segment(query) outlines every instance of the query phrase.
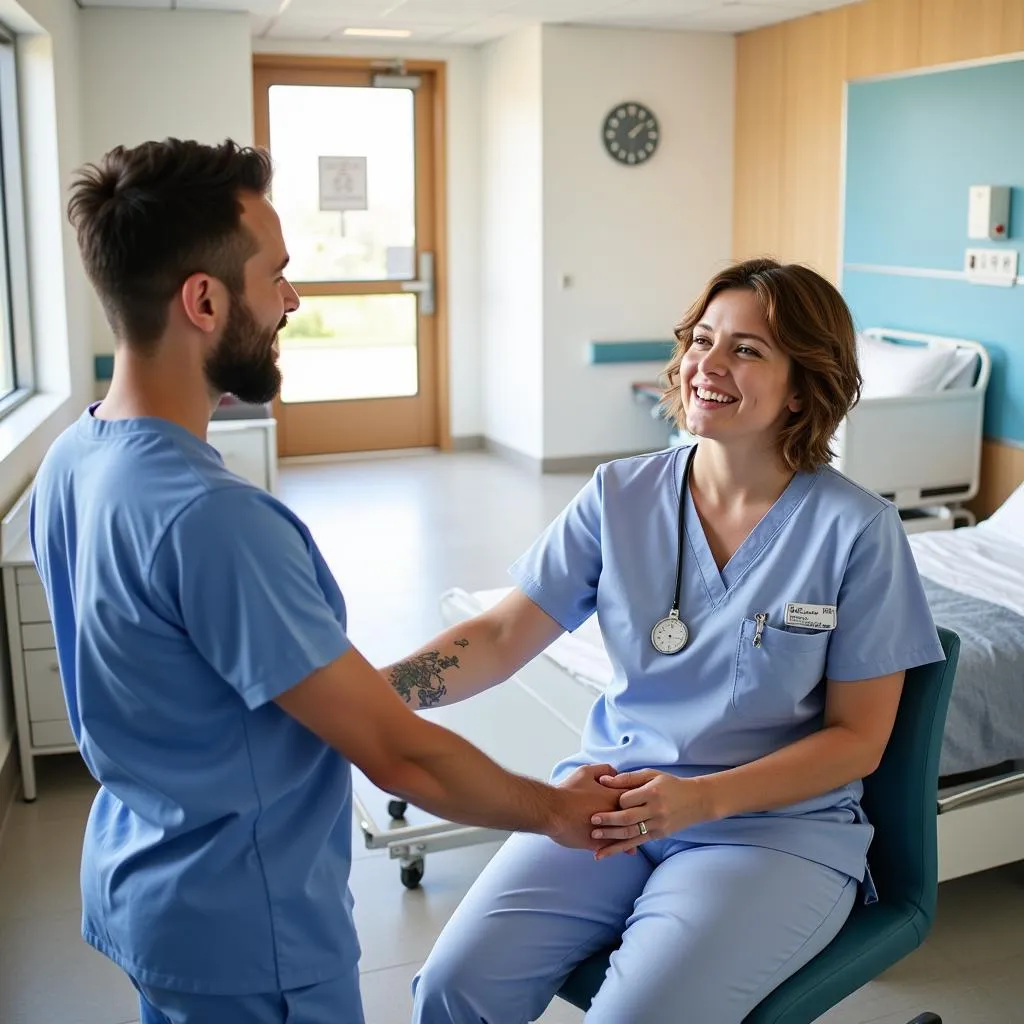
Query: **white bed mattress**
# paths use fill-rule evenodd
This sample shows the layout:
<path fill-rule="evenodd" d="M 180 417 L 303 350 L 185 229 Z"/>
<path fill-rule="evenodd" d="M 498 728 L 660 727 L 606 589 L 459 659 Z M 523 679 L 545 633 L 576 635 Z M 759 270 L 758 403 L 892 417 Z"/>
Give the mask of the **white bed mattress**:
<path fill-rule="evenodd" d="M 1000 604 L 1024 618 L 1024 544 L 1010 532 L 986 521 L 976 527 L 911 535 L 909 539 L 920 573 L 940 585 L 978 599 Z M 596 616 L 592 616 L 572 634 L 563 634 L 543 653 L 579 681 L 599 695 L 610 684 L 614 672 L 605 650 Z M 473 596 L 483 608 L 491 608 L 512 590 L 511 587 L 474 592 Z"/>
<path fill-rule="evenodd" d="M 987 520 L 976 527 L 914 534 L 909 539 L 920 574 L 941 585 L 978 599 L 1002 605 L 1024 618 L 1024 542 Z"/>

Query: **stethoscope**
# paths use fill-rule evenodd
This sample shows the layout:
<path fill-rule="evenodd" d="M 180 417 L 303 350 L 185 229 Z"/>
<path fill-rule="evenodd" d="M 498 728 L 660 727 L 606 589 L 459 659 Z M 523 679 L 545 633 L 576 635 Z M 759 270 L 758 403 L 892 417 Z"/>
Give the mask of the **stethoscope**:
<path fill-rule="evenodd" d="M 686 497 L 690 467 L 697 446 L 694 444 L 687 455 L 683 469 L 679 500 L 676 578 L 673 603 L 668 615 L 657 622 L 652 629 L 651 634 L 652 645 L 659 653 L 667 655 L 677 653 L 685 647 L 689 638 L 689 629 L 679 616 L 685 534 L 684 526 Z"/>

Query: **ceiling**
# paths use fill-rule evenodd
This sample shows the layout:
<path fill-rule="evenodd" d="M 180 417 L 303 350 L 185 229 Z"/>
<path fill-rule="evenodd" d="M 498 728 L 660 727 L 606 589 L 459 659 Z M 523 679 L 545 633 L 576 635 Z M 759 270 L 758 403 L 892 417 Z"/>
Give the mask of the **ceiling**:
<path fill-rule="evenodd" d="M 744 31 L 843 5 L 852 0 L 77 0 L 84 7 L 248 11 L 252 18 L 254 36 L 269 39 L 318 40 L 343 39 L 345 28 L 409 30 L 408 42 L 453 45 L 472 45 L 494 39 L 531 24 L 543 23 L 622 28 L 732 32 Z"/>

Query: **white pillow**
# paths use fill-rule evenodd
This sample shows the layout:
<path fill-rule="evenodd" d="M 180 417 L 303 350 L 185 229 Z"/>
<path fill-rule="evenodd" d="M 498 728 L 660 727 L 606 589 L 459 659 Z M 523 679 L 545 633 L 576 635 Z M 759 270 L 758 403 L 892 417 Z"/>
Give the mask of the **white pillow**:
<path fill-rule="evenodd" d="M 967 348 L 954 348 L 956 358 L 953 368 L 942 386 L 942 390 L 965 390 L 973 387 L 978 370 L 978 358 L 975 351 Z"/>
<path fill-rule="evenodd" d="M 989 525 L 997 528 L 1007 535 L 1024 544 L 1024 483 L 1021 483 L 993 514 L 980 525 Z"/>
<path fill-rule="evenodd" d="M 858 361 L 863 379 L 862 398 L 866 399 L 939 392 L 962 371 L 956 348 L 918 346 L 888 342 L 858 334 Z"/>

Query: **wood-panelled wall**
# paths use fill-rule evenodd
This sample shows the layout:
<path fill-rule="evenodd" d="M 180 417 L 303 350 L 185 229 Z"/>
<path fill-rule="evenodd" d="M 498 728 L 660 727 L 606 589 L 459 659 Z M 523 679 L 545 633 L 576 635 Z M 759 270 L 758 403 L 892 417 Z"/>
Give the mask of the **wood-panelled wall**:
<path fill-rule="evenodd" d="M 1024 0 L 868 0 L 741 35 L 737 47 L 737 67 L 733 254 L 737 259 L 760 254 L 807 263 L 835 281 L 839 273 L 844 82 L 848 80 L 967 60 L 1024 52 Z M 982 490 L 972 507 L 979 516 L 989 514 L 1024 478 L 1024 449 L 985 441 L 983 454 Z"/>

